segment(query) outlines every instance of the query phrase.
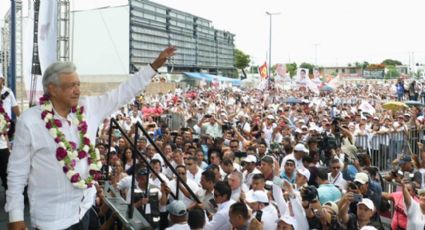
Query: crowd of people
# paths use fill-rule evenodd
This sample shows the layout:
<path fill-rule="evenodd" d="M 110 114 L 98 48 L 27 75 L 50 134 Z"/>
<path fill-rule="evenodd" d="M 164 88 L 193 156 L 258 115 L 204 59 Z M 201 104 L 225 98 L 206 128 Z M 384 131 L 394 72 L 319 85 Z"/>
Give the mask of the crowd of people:
<path fill-rule="evenodd" d="M 419 155 L 413 154 L 402 147 L 405 139 L 400 139 L 398 144 L 386 146 L 391 149 L 392 170 L 387 173 L 380 170 L 370 162 L 373 154 L 380 158 L 381 152 L 371 148 L 374 135 L 401 133 L 402 137 L 410 131 L 422 132 L 424 121 L 422 107 L 416 106 L 406 109 L 385 109 L 383 104 L 398 97 L 395 83 L 377 82 L 373 84 L 344 82 L 334 89 L 317 95 L 303 87 L 292 90 L 282 90 L 277 87 L 268 88 L 264 90 L 214 87 L 208 88 L 194 88 L 161 95 L 139 97 L 112 115 L 125 131 L 109 130 L 109 119 L 105 119 L 98 132 L 97 146 L 101 151 L 105 163 L 104 172 L 110 171 L 110 181 L 121 193 L 126 200 L 130 202 L 130 180 L 135 175 L 137 191 L 147 195 L 133 203 L 142 212 L 153 226 L 162 229 L 280 229 L 385 229 L 380 216 L 392 216 L 391 229 L 423 229 L 425 222 L 425 198 L 424 163 L 421 155 L 424 146 L 417 142 Z M 136 170 L 133 169 L 133 153 L 126 137 L 133 139 L 137 132 L 141 136 L 137 143 L 137 150 L 147 159 L 146 163 L 137 153 Z M 149 142 L 135 127 L 139 120 L 156 146 Z M 390 193 L 384 192 L 384 181 L 390 182 L 397 189 Z M 366 136 L 370 143 L 363 147 L 355 140 Z M 174 168 L 180 178 L 188 187 L 182 185 L 170 167 Z M 112 145 L 109 146 L 109 133 L 112 133 Z M 167 164 L 160 153 L 172 164 Z M 190 193 L 189 188 L 197 198 Z"/>
<path fill-rule="evenodd" d="M 397 103 L 387 106 L 388 101 L 403 100 L 411 90 L 406 90 L 402 78 L 397 82 L 353 83 L 334 80 L 325 90 L 319 90 L 326 86 L 314 72 L 315 78 L 310 81 L 304 71 L 301 79 L 293 82 L 289 88 L 278 86 L 287 81 L 287 76 L 256 88 L 224 87 L 216 82 L 210 87 L 206 86 L 184 89 L 178 88 L 173 92 L 153 96 L 137 95 L 152 79 L 156 72 L 176 51 L 175 47 L 168 47 L 147 67 L 109 93 L 98 97 L 80 97 L 80 82 L 73 63 L 60 62 L 50 65 L 43 75 L 44 96 L 40 99 L 40 105 L 24 111 L 17 122 L 12 152 L 7 169 L 7 200 L 5 208 L 9 215 L 9 229 L 25 229 L 24 214 L 24 191 L 27 184 L 32 226 L 36 229 L 123 229 L 125 225 L 107 202 L 108 197 L 114 196 L 137 209 L 154 229 L 205 229 L 209 230 L 248 229 L 384 229 L 385 224 L 381 217 L 390 217 L 392 229 L 425 229 L 425 154 L 423 142 L 424 111 L 419 102 L 410 107 Z M 9 128 L 8 119 L 1 119 L 3 128 Z M 413 132 L 416 137 L 413 150 L 410 141 Z M 388 159 L 392 162 L 373 161 L 380 158 Z"/>

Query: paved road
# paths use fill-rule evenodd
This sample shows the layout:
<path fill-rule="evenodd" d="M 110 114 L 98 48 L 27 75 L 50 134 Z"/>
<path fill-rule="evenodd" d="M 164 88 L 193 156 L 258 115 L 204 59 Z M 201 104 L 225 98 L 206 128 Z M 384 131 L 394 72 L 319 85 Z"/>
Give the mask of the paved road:
<path fill-rule="evenodd" d="M 7 229 L 8 217 L 8 216 L 4 209 L 5 203 L 6 201 L 5 197 L 6 197 L 4 188 L 2 187 L 4 186 L 0 186 L 0 230 L 2 230 Z M 26 204 L 25 209 L 25 221 L 27 224 L 27 226 L 30 226 L 29 215 L 29 206 L 30 205 Z M 1 185 L 1 181 L 0 183 Z M 30 227 L 29 229 L 31 229 Z"/>

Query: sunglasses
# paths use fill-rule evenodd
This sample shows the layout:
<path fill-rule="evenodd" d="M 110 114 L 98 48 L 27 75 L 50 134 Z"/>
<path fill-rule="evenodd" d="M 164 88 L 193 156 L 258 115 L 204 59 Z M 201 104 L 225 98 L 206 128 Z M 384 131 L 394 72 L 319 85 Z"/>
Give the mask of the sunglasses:
<path fill-rule="evenodd" d="M 332 169 L 338 169 L 342 168 L 338 166 L 336 167 L 332 167 Z"/>

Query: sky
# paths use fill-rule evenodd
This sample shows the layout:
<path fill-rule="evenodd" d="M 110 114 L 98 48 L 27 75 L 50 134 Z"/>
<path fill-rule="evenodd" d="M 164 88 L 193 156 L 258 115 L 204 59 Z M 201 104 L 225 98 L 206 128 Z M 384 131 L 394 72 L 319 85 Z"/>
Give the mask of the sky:
<path fill-rule="evenodd" d="M 379 63 L 388 58 L 400 60 L 403 64 L 425 63 L 425 34 L 422 17 L 425 7 L 425 1 L 420 0 L 304 0 L 158 0 L 152 1 L 211 20 L 213 25 L 216 29 L 225 30 L 235 34 L 235 47 L 252 56 L 252 64 L 261 64 L 268 60 L 270 18 L 265 12 L 279 13 L 272 17 L 272 63 L 306 62 L 323 66 L 344 66 L 350 63 L 367 61 L 371 63 Z M 71 0 L 71 8 L 76 9 L 88 9 L 104 6 L 126 4 L 125 0 Z M 0 0 L 0 24 L 3 24 L 3 16 L 11 4 L 9 0 Z"/>

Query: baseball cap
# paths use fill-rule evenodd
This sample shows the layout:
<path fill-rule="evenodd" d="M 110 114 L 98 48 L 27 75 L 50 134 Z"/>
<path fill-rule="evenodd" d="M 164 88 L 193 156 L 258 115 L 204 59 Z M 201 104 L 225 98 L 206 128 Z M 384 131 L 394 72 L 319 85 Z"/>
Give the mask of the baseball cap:
<path fill-rule="evenodd" d="M 399 161 L 399 164 L 400 166 L 405 164 L 406 163 L 411 162 L 412 160 L 410 156 L 408 155 L 404 155 L 404 157 L 403 155 Z"/>
<path fill-rule="evenodd" d="M 247 194 L 246 199 L 247 202 L 250 203 L 260 202 L 261 203 L 269 203 L 269 200 L 266 192 L 261 190 L 257 190 L 252 193 Z"/>
<path fill-rule="evenodd" d="M 167 206 L 167 210 L 171 215 L 178 216 L 183 216 L 187 214 L 186 206 L 183 201 L 178 200 L 174 200 Z"/>
<path fill-rule="evenodd" d="M 255 163 L 257 162 L 257 158 L 253 155 L 247 155 L 247 157 L 246 157 L 241 161 L 251 163 Z"/>
<path fill-rule="evenodd" d="M 378 229 L 372 226 L 366 225 L 368 226 L 364 226 L 359 230 L 376 230 Z"/>
<path fill-rule="evenodd" d="M 362 184 L 364 184 L 368 182 L 369 181 L 369 177 L 366 173 L 360 172 L 356 174 L 355 177 L 354 182 L 358 182 Z"/>
<path fill-rule="evenodd" d="M 370 199 L 366 198 L 363 198 L 357 205 L 357 206 L 361 204 L 363 204 L 369 209 L 373 211 L 375 210 L 375 207 L 373 203 Z"/>
<path fill-rule="evenodd" d="M 328 201 L 324 203 L 323 206 L 327 206 L 334 211 L 337 216 L 339 212 L 339 210 L 338 205 L 334 202 L 330 201 Z"/>
<path fill-rule="evenodd" d="M 423 189 L 418 189 L 417 192 L 418 195 L 420 195 L 425 193 L 425 188 L 421 188 Z"/>
<path fill-rule="evenodd" d="M 306 177 L 307 180 L 310 180 L 310 176 L 311 174 L 309 170 L 303 167 L 299 167 L 301 168 L 297 168 L 297 172 L 302 175 Z"/>
<path fill-rule="evenodd" d="M 280 221 L 282 221 L 289 225 L 292 225 L 290 226 L 294 227 L 294 229 L 298 229 L 296 227 L 296 222 L 295 218 L 287 214 L 283 215 L 279 220 Z"/>
<path fill-rule="evenodd" d="M 302 152 L 309 153 L 309 150 L 302 144 L 301 143 L 297 144 L 294 148 L 294 151 L 298 151 Z"/>
<path fill-rule="evenodd" d="M 0 75 L 0 79 L 5 79 L 5 78 L 1 73 Z"/>
<path fill-rule="evenodd" d="M 272 115 L 267 115 L 267 117 L 265 118 L 272 120 L 274 120 L 274 116 Z"/>

